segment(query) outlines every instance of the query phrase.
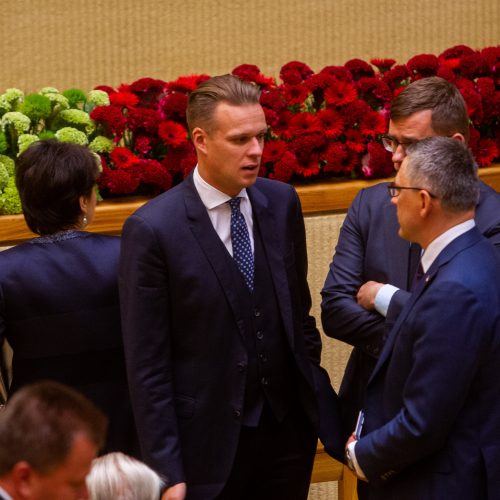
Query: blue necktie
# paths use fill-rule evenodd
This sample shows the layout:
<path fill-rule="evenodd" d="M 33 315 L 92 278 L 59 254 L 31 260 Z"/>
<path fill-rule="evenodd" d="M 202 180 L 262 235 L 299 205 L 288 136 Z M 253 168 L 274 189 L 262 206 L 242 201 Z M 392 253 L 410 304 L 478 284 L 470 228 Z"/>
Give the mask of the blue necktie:
<path fill-rule="evenodd" d="M 246 284 L 250 291 L 253 291 L 254 262 L 247 225 L 243 216 L 240 210 L 240 206 L 241 198 L 237 197 L 228 201 L 231 208 L 231 222 L 230 226 L 233 254 L 233 258 L 244 278 Z"/>

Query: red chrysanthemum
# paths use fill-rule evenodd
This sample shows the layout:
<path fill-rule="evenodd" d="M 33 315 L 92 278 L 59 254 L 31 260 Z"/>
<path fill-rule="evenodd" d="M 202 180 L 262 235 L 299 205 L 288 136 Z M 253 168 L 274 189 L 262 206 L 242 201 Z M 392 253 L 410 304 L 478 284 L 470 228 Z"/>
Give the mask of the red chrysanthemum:
<path fill-rule="evenodd" d="M 348 149 L 353 152 L 358 153 L 363 153 L 366 149 L 366 138 L 358 129 L 350 129 L 346 130 L 345 135 L 345 144 Z"/>
<path fill-rule="evenodd" d="M 346 124 L 346 129 L 357 125 L 363 116 L 373 110 L 365 101 L 357 99 L 349 103 L 345 106 L 341 108 L 340 112 L 343 119 Z"/>
<path fill-rule="evenodd" d="M 392 174 L 394 170 L 394 166 L 391 158 L 392 156 L 380 143 L 373 141 L 368 144 L 367 149 L 368 153 L 363 159 L 362 172 L 365 177 L 386 177 Z"/>
<path fill-rule="evenodd" d="M 354 58 L 346 62 L 344 66 L 351 74 L 354 80 L 357 80 L 364 77 L 374 77 L 375 73 L 371 65 L 365 61 L 361 59 Z"/>
<path fill-rule="evenodd" d="M 128 148 L 117 146 L 110 152 L 110 157 L 116 168 L 127 168 L 131 166 L 133 162 L 136 158 L 135 156 Z"/>
<path fill-rule="evenodd" d="M 139 98 L 135 94 L 131 92 L 124 91 L 122 92 L 116 92 L 109 95 L 110 100 L 110 104 L 129 108 L 139 104 Z"/>
<path fill-rule="evenodd" d="M 339 142 L 331 142 L 328 146 L 325 152 L 323 153 L 322 158 L 325 163 L 322 170 L 326 173 L 342 173 L 344 169 L 344 163 L 348 156 L 348 153 L 346 149 L 345 145 Z"/>
<path fill-rule="evenodd" d="M 325 138 L 323 133 L 305 133 L 294 138 L 289 144 L 290 150 L 294 152 L 299 162 L 303 164 L 309 164 L 309 159 L 314 156 L 316 156 L 320 149 L 325 146 Z"/>
<path fill-rule="evenodd" d="M 288 148 L 286 142 L 279 140 L 269 141 L 265 142 L 261 162 L 264 164 L 271 162 L 272 163 L 278 162 Z"/>
<path fill-rule="evenodd" d="M 277 135 L 281 135 L 284 139 L 289 138 L 293 135 L 290 133 L 289 126 L 290 122 L 295 115 L 291 111 L 284 109 L 278 116 L 278 121 L 273 128 L 273 132 Z"/>
<path fill-rule="evenodd" d="M 286 108 L 287 104 L 280 89 L 271 89 L 269 90 L 265 90 L 261 93 L 260 98 L 260 102 L 264 109 L 267 107 L 277 112 L 279 112 L 285 108 Z"/>
<path fill-rule="evenodd" d="M 194 74 L 196 75 L 182 76 L 175 80 L 166 84 L 166 89 L 171 92 L 191 92 L 196 89 L 198 85 L 204 81 L 209 80 L 210 76 L 203 74 Z"/>
<path fill-rule="evenodd" d="M 337 138 L 341 135 L 344 129 L 344 122 L 341 115 L 337 112 L 331 109 L 325 109 L 317 112 L 317 117 L 320 121 L 322 125 L 326 138 L 330 140 Z"/>
<path fill-rule="evenodd" d="M 172 177 L 165 167 L 155 160 L 148 160 L 142 159 L 136 161 L 132 167 L 131 173 L 141 180 L 142 183 L 147 184 L 154 188 L 153 191 L 156 194 L 162 191 L 168 190 L 172 184 Z"/>
<path fill-rule="evenodd" d="M 140 179 L 131 174 L 128 170 L 121 169 L 115 170 L 108 169 L 103 171 L 98 183 L 100 190 L 108 191 L 111 194 L 125 195 L 134 193 L 138 188 L 140 184 Z"/>
<path fill-rule="evenodd" d="M 129 110 L 127 117 L 127 123 L 130 130 L 134 132 L 141 132 L 151 134 L 156 134 L 161 120 L 159 114 L 156 110 L 147 108 L 133 108 Z"/>
<path fill-rule="evenodd" d="M 181 124 L 171 121 L 165 121 L 160 124 L 158 130 L 158 134 L 165 144 L 174 146 L 178 146 L 187 140 L 187 131 Z"/>
<path fill-rule="evenodd" d="M 474 50 L 467 46 L 463 45 L 457 45 L 443 51 L 438 57 L 443 60 L 454 59 L 458 59 L 463 56 L 474 53 Z"/>
<path fill-rule="evenodd" d="M 435 76 L 439 66 L 439 62 L 438 58 L 434 55 L 430 54 L 420 54 L 408 59 L 407 66 L 411 73 L 418 76 L 423 77 Z"/>
<path fill-rule="evenodd" d="M 438 69 L 436 76 L 440 77 L 452 83 L 455 83 L 456 79 L 456 75 L 452 68 L 449 67 L 445 65 L 441 65 Z"/>
<path fill-rule="evenodd" d="M 325 90 L 324 94 L 325 100 L 328 105 L 337 106 L 341 106 L 357 100 L 357 91 L 354 85 L 344 81 L 336 80 L 337 81 L 332 81 L 332 85 Z"/>
<path fill-rule="evenodd" d="M 478 143 L 473 151 L 476 161 L 479 167 L 485 167 L 490 165 L 498 157 L 500 153 L 498 145 L 493 139 L 479 139 Z"/>
<path fill-rule="evenodd" d="M 130 92 L 141 93 L 147 93 L 151 92 L 158 93 L 162 92 L 166 84 L 167 83 L 161 80 L 146 77 L 137 80 L 130 84 L 129 89 Z"/>
<path fill-rule="evenodd" d="M 187 141 L 175 147 L 169 147 L 168 154 L 166 154 L 162 162 L 166 169 L 173 174 L 183 171 L 183 163 L 187 158 L 191 163 L 194 161 L 193 165 L 196 165 L 196 156 L 194 146 L 191 141 Z"/>
<path fill-rule="evenodd" d="M 127 118 L 124 116 L 120 107 L 111 105 L 109 106 L 98 106 L 91 111 L 90 116 L 94 121 L 103 126 L 105 130 L 104 135 L 115 135 L 114 139 L 117 143 L 122 137 L 127 125 Z"/>
<path fill-rule="evenodd" d="M 185 122 L 188 99 L 187 94 L 176 92 L 165 95 L 159 102 L 158 108 L 161 118 L 165 120 L 171 120 Z"/>
<path fill-rule="evenodd" d="M 375 58 L 370 60 L 370 63 L 378 68 L 378 69 L 381 73 L 385 73 L 386 71 L 390 70 L 392 66 L 396 63 L 396 60 L 388 58 L 387 59 L 379 58 Z"/>
<path fill-rule="evenodd" d="M 286 151 L 283 155 L 274 165 L 273 170 L 269 173 L 269 177 L 273 179 L 285 182 L 288 182 L 296 172 L 298 168 L 298 162 L 296 156 L 290 151 Z"/>
<path fill-rule="evenodd" d="M 152 144 L 151 139 L 149 136 L 139 135 L 134 138 L 134 150 L 144 157 L 150 152 L 152 148 Z"/>
<path fill-rule="evenodd" d="M 383 106 L 392 100 L 392 91 L 386 83 L 376 78 L 369 78 L 365 77 L 358 80 L 357 85 L 359 98 L 365 101 L 374 108 L 378 108 Z"/>
<path fill-rule="evenodd" d="M 292 84 L 284 84 L 282 88 L 285 101 L 291 106 L 295 105 L 299 105 L 303 103 L 307 98 L 310 94 L 307 86 L 302 84 L 290 85 Z"/>
<path fill-rule="evenodd" d="M 300 135 L 304 133 L 320 132 L 324 131 L 321 123 L 317 116 L 306 112 L 296 114 L 292 117 L 289 123 L 289 131 L 291 135 Z"/>
<path fill-rule="evenodd" d="M 382 80 L 393 90 L 398 87 L 402 85 L 404 81 L 410 77 L 410 73 L 406 65 L 396 65 L 390 70 L 384 73 Z"/>
<path fill-rule="evenodd" d="M 477 53 L 466 55 L 461 58 L 458 67 L 460 72 L 464 77 L 472 80 L 478 77 L 483 76 L 487 76 L 491 74 L 491 71 L 487 60 Z"/>
<path fill-rule="evenodd" d="M 309 66 L 301 62 L 297 61 L 292 61 L 281 67 L 280 73 L 280 77 L 283 82 L 290 85 L 295 85 L 299 84 L 308 78 L 314 73 Z"/>
<path fill-rule="evenodd" d="M 374 111 L 370 111 L 372 112 L 366 114 L 361 118 L 359 126 L 360 131 L 365 137 L 369 138 L 373 138 L 377 135 L 385 133 L 387 129 L 387 125 L 384 116 Z"/>
<path fill-rule="evenodd" d="M 318 76 L 325 77 L 332 77 L 344 81 L 352 82 L 352 76 L 350 72 L 343 66 L 325 66 L 318 74 Z"/>
<path fill-rule="evenodd" d="M 468 115 L 477 123 L 481 119 L 482 115 L 482 108 L 481 97 L 476 91 L 472 82 L 464 79 L 457 80 L 457 85 L 467 105 Z"/>
<path fill-rule="evenodd" d="M 257 84 L 262 87 L 268 88 L 274 84 L 274 79 L 269 77 L 265 77 L 261 72 L 259 68 L 255 65 L 246 64 L 242 64 L 233 69 L 232 74 L 244 80 L 256 83 Z"/>
<path fill-rule="evenodd" d="M 116 92 L 117 91 L 113 88 L 109 86 L 105 85 L 99 85 L 95 87 L 94 86 L 94 90 L 100 90 L 105 92 L 109 95 Z"/>

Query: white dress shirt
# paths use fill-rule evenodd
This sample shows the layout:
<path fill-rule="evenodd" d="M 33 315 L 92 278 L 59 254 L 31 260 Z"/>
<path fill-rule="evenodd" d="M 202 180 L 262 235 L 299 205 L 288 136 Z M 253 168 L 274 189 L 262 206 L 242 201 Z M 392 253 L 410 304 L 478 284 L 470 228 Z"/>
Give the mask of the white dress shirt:
<path fill-rule="evenodd" d="M 230 225 L 231 223 L 231 208 L 227 202 L 231 197 L 215 188 L 203 179 L 199 172 L 198 166 L 196 166 L 193 175 L 193 182 L 202 202 L 206 208 L 210 219 L 215 230 L 227 249 L 231 256 L 233 256 Z M 254 252 L 253 223 L 252 207 L 246 190 L 244 187 L 236 197 L 241 197 L 240 210 L 247 224 L 252 252 Z"/>
<path fill-rule="evenodd" d="M 474 219 L 470 219 L 455 226 L 454 226 L 437 237 L 430 243 L 421 256 L 421 263 L 424 273 L 428 271 L 432 264 L 443 250 L 454 240 L 474 227 L 475 223 Z M 366 478 L 356 458 L 355 449 L 356 441 L 352 441 L 348 446 L 351 458 L 358 477 L 365 479 Z"/>
<path fill-rule="evenodd" d="M 12 500 L 12 498 L 1 486 L 0 489 L 0 497 L 4 499 L 5 500 Z"/>

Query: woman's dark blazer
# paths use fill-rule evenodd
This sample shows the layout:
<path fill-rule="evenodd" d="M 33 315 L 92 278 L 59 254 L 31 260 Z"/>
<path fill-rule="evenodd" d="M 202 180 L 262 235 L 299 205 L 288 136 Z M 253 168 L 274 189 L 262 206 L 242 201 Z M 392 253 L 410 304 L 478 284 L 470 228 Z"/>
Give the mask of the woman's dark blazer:
<path fill-rule="evenodd" d="M 128 392 L 122 344 L 117 281 L 117 270 L 119 255 L 119 238 L 75 231 L 69 231 L 46 237 L 36 238 L 0 253 L 0 343 L 6 338 L 13 349 L 12 380 L 9 391 L 10 395 L 24 385 L 42 379 L 52 379 L 66 384 L 80 391 L 99 406 L 110 418 L 106 451 L 117 450 L 136 455 L 137 450 L 134 425 Z"/>

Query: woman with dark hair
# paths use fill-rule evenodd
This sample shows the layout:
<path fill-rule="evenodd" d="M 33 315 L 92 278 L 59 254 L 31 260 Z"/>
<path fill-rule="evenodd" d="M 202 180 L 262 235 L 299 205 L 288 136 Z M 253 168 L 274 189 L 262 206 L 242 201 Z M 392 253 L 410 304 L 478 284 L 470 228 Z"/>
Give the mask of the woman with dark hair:
<path fill-rule="evenodd" d="M 94 234 L 83 230 L 93 219 L 96 203 L 95 185 L 99 172 L 97 157 L 85 147 L 53 140 L 35 142 L 16 159 L 16 181 L 26 222 L 38 237 L 0 253 L 0 344 L 6 338 L 13 350 L 11 394 L 24 385 L 42 379 L 51 379 L 67 384 L 80 391 L 100 407 L 110 418 L 106 451 L 116 450 L 137 456 L 135 430 L 127 384 L 122 343 L 117 278 L 119 251 L 119 237 Z"/>

